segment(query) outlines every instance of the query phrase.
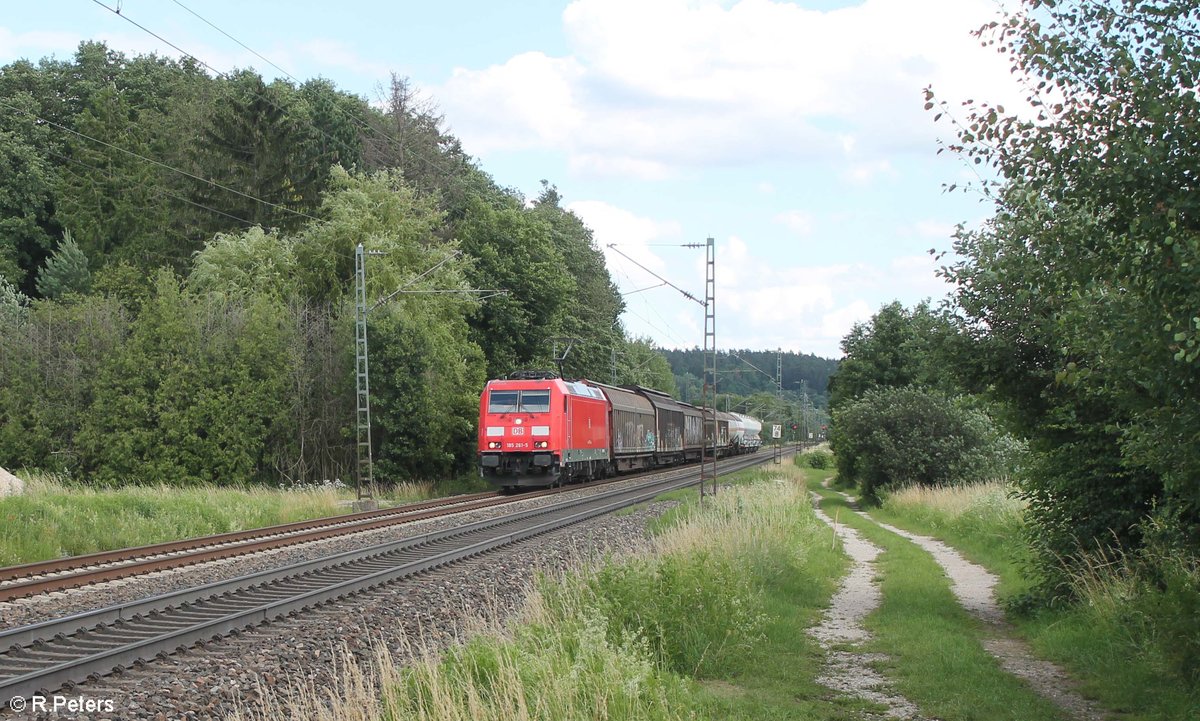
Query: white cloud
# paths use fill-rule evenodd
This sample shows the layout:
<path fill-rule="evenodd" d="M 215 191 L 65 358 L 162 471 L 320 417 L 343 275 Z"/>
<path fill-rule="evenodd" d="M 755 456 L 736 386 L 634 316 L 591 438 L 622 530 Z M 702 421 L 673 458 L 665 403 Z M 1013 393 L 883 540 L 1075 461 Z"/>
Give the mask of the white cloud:
<path fill-rule="evenodd" d="M 894 295 L 898 298 L 929 298 L 936 302 L 952 291 L 952 286 L 945 280 L 937 276 L 937 269 L 942 264 L 931 255 L 925 254 L 897 257 L 890 261 L 888 270 Z"/>
<path fill-rule="evenodd" d="M 820 325 L 823 339 L 837 339 L 840 345 L 840 339 L 844 337 L 855 324 L 869 320 L 874 313 L 876 309 L 862 299 L 856 299 L 847 304 L 833 310 L 820 317 Z"/>
<path fill-rule="evenodd" d="M 947 240 L 951 238 L 956 230 L 956 225 L 931 219 L 919 220 L 915 225 L 914 229 L 917 235 L 924 238 L 928 238 L 940 240 Z"/>
<path fill-rule="evenodd" d="M 851 163 L 842 173 L 842 178 L 854 185 L 863 186 L 868 185 L 880 176 L 896 177 L 897 173 L 888 159 L 876 159 L 878 160 Z"/>
<path fill-rule="evenodd" d="M 937 263 L 927 254 L 859 262 L 804 266 L 803 261 L 765 257 L 740 237 L 733 236 L 717 244 L 716 285 L 719 347 L 781 348 L 831 357 L 840 356 L 840 341 L 856 323 L 869 319 L 879 306 L 896 298 L 931 298 L 936 302 L 951 289 L 935 275 Z M 703 279 L 703 261 L 699 258 L 692 266 L 692 276 Z"/>
<path fill-rule="evenodd" d="M 795 234 L 801 236 L 808 236 L 812 234 L 814 222 L 812 214 L 808 212 L 799 210 L 789 210 L 775 216 L 775 221 L 782 224 Z"/>
<path fill-rule="evenodd" d="M 833 357 L 839 355 L 839 342 L 855 322 L 871 317 L 873 297 L 896 281 L 895 274 L 908 272 L 908 267 L 875 266 L 868 263 L 809 265 L 763 257 L 748 243 L 735 235 L 717 243 L 716 294 L 718 325 L 718 346 L 722 348 L 781 348 Z M 675 329 L 695 339 L 680 345 L 700 344 L 702 330 L 697 323 L 680 323 Z M 702 282 L 704 275 L 703 257 L 692 262 L 691 276 Z"/>
<path fill-rule="evenodd" d="M 583 175 L 598 176 L 617 176 L 629 179 L 654 181 L 663 180 L 673 175 L 672 171 L 666 164 L 651 160 L 596 154 L 580 154 L 569 157 L 569 166 L 572 172 Z"/>
<path fill-rule="evenodd" d="M 1021 97 L 1001 56 L 980 46 L 968 33 L 997 15 L 993 0 L 866 0 L 859 5 L 828 11 L 809 10 L 779 0 L 741 0 L 731 4 L 700 0 L 577 0 L 563 11 L 563 25 L 572 52 L 563 58 L 528 52 L 483 70 L 460 69 L 436 92 L 459 134 L 474 152 L 533 147 L 567 152 L 576 172 L 639 177 L 666 177 L 670 170 L 701 165 L 746 163 L 764 159 L 845 159 L 851 162 L 847 177 L 862 182 L 890 169 L 880 157 L 898 151 L 930 148 L 935 134 L 921 91 L 930 84 L 946 99 L 986 98 L 1017 108 Z"/>
<path fill-rule="evenodd" d="M 73 33 L 50 31 L 37 31 L 17 33 L 0 26 L 0 58 L 10 58 L 25 57 L 35 62 L 48 53 L 63 56 L 73 53 L 81 38 Z"/>
<path fill-rule="evenodd" d="M 941 298 L 950 288 L 934 274 L 938 263 L 925 254 L 847 263 L 804 265 L 802 259 L 770 257 L 739 236 L 717 241 L 716 286 L 719 348 L 781 348 L 833 357 L 840 356 L 840 341 L 856 323 L 870 318 L 879 306 L 896 298 Z M 703 316 L 699 307 L 637 265 L 644 266 L 695 296 L 702 295 L 705 272 L 704 253 L 666 248 L 682 241 L 680 223 L 643 217 L 602 201 L 575 201 L 567 206 L 591 227 L 611 273 L 627 303 L 625 326 L 634 335 L 649 335 L 663 344 L 684 347 L 699 346 L 703 339 Z M 613 242 L 628 259 L 606 246 Z"/>
<path fill-rule="evenodd" d="M 579 103 L 577 83 L 585 71 L 574 58 L 552 58 L 540 52 L 527 52 L 512 58 L 505 63 L 479 71 L 457 68 L 448 82 L 435 93 L 448 108 L 455 109 L 450 118 L 456 131 L 470 141 L 471 152 L 485 154 L 495 149 L 509 150 L 536 147 L 559 147 L 580 129 L 584 112 Z"/>
<path fill-rule="evenodd" d="M 577 214 L 592 230 L 596 244 L 603 251 L 608 268 L 624 292 L 661 282 L 636 264 L 638 264 L 673 281 L 668 272 L 667 263 L 648 246 L 652 243 L 668 241 L 679 237 L 682 231 L 679 223 L 672 221 L 660 221 L 639 216 L 603 201 L 585 200 L 568 203 L 567 209 Z M 616 249 L 607 246 L 616 245 Z"/>

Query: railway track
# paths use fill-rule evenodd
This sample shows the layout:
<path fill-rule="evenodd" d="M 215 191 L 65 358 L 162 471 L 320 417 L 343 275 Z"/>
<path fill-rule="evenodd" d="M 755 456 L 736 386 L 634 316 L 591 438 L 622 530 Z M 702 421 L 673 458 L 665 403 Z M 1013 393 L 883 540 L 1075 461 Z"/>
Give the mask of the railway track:
<path fill-rule="evenodd" d="M 511 496 L 487 492 L 443 498 L 384 509 L 341 515 L 241 531 L 0 568 L 0 602 L 7 601 L 221 559 L 225 559 L 288 546 L 385 528 L 390 526 L 491 507 L 572 489 L 568 487 L 542 490 Z"/>
<path fill-rule="evenodd" d="M 650 499 L 665 491 L 695 485 L 697 468 L 686 468 L 663 473 L 659 479 L 547 505 L 345 553 L 78 614 L 0 633 L 0 674 L 0 699 L 27 697 L 41 691 L 50 691 L 212 639 L 427 571 L 488 552 Z M 760 464 L 768 458 L 753 456 L 728 459 L 719 466 L 721 474 Z"/>

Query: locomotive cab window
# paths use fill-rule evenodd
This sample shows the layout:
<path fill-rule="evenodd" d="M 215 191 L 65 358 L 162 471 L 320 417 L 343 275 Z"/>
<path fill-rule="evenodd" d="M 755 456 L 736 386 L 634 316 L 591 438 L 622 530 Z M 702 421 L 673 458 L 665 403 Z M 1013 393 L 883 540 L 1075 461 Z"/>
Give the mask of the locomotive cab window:
<path fill-rule="evenodd" d="M 512 413 L 517 411 L 519 391 L 512 391 L 492 390 L 489 395 L 488 413 Z"/>
<path fill-rule="evenodd" d="M 549 390 L 527 390 L 521 392 L 520 405 L 521 412 L 528 413 L 542 413 L 549 412 L 550 408 L 550 394 Z"/>

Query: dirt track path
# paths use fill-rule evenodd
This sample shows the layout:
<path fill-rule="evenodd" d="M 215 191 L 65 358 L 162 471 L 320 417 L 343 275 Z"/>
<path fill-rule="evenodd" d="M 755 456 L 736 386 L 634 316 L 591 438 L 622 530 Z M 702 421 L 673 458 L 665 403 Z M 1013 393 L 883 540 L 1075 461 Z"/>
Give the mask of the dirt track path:
<path fill-rule="evenodd" d="M 997 659 L 1006 671 L 1022 679 L 1036 692 L 1079 721 L 1105 721 L 1108 717 L 1105 712 L 1080 695 L 1073 681 L 1063 669 L 1052 663 L 1036 657 L 1027 643 L 1014 635 L 1014 629 L 1006 621 L 995 597 L 996 576 L 977 564 L 967 560 L 953 548 L 936 539 L 912 533 L 878 521 L 859 511 L 854 497 L 840 494 L 848 500 L 859 516 L 916 544 L 931 554 L 950 580 L 954 595 L 968 612 L 986 624 L 990 634 L 983 642 L 984 648 Z"/>
<path fill-rule="evenodd" d="M 872 637 L 862 624 L 863 620 L 881 604 L 881 592 L 876 577 L 875 560 L 882 551 L 879 547 L 867 541 L 853 529 L 841 524 L 817 506 L 816 515 L 828 524 L 842 541 L 843 548 L 852 561 L 852 567 L 843 580 L 820 624 L 808 631 L 826 652 L 826 665 L 817 682 L 845 696 L 867 700 L 885 706 L 884 717 L 916 721 L 923 718 L 914 703 L 891 690 L 885 679 L 872 666 L 884 658 L 881 654 L 868 653 L 861 648 Z M 819 498 L 814 494 L 814 506 Z"/>

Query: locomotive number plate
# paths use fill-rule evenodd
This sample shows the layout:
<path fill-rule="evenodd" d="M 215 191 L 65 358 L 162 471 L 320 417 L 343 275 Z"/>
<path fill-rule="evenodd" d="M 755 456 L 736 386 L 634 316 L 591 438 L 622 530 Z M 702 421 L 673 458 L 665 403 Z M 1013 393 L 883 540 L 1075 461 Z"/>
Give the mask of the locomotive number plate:
<path fill-rule="evenodd" d="M 525 427 L 521 426 L 515 426 L 510 429 L 510 434 L 514 436 L 521 436 L 525 435 Z"/>

